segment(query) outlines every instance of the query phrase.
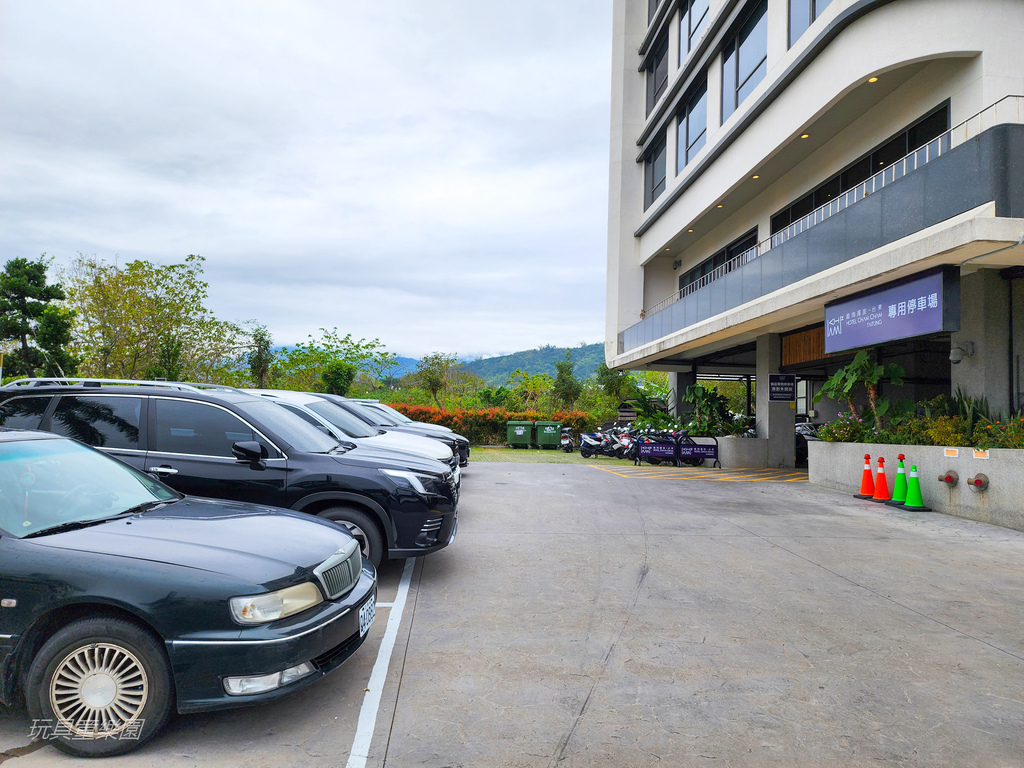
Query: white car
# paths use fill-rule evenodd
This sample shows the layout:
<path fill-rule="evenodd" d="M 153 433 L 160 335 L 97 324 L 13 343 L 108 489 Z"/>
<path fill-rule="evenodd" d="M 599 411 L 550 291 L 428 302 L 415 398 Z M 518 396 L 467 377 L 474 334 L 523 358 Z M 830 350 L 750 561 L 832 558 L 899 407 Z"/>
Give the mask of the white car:
<path fill-rule="evenodd" d="M 375 448 L 382 448 L 409 453 L 441 461 L 453 469 L 457 484 L 461 484 L 461 472 L 458 458 L 447 445 L 434 439 L 395 432 L 386 432 L 373 428 L 340 407 L 314 394 L 286 390 L 253 389 L 245 391 L 272 400 L 337 439 Z"/>

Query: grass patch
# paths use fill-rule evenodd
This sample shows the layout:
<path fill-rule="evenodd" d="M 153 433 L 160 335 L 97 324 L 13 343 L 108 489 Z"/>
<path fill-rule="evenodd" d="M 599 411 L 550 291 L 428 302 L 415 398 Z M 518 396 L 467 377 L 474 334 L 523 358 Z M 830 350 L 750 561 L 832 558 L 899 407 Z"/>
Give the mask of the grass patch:
<path fill-rule="evenodd" d="M 560 450 L 528 449 L 514 449 L 503 446 L 473 446 L 470 463 L 542 463 L 565 464 L 591 464 L 595 463 L 619 466 L 632 466 L 632 461 L 601 456 L 583 459 L 578 452 L 566 453 Z"/>

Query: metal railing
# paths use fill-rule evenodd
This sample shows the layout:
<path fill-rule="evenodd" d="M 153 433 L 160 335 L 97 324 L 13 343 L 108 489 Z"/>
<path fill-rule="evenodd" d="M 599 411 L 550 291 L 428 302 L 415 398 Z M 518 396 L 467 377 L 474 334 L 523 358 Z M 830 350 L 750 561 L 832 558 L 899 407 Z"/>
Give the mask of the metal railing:
<path fill-rule="evenodd" d="M 1024 95 L 1008 95 L 873 175 L 868 179 L 833 199 L 769 237 L 643 311 L 642 318 L 653 314 L 723 277 L 730 272 L 759 257 L 771 249 L 806 231 L 928 163 L 992 127 L 1001 124 L 1024 124 Z"/>

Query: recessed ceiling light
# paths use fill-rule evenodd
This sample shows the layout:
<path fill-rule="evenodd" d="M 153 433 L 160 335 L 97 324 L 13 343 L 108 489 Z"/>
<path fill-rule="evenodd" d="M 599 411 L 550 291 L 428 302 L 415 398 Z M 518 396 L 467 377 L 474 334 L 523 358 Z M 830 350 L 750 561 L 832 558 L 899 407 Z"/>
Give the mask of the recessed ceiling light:
<path fill-rule="evenodd" d="M 665 248 L 665 251 L 669 251 L 672 249 L 668 248 Z"/>
<path fill-rule="evenodd" d="M 692 229 L 687 229 L 688 233 L 692 233 L 695 231 Z"/>
<path fill-rule="evenodd" d="M 718 208 L 720 209 L 724 207 L 722 204 L 718 204 L 717 207 Z"/>
<path fill-rule="evenodd" d="M 809 138 L 809 134 L 807 134 L 805 133 L 800 136 L 801 139 L 805 139 Z"/>
<path fill-rule="evenodd" d="M 878 78 L 876 77 L 872 77 L 867 81 L 870 83 L 874 83 L 878 81 Z"/>
<path fill-rule="evenodd" d="M 761 177 L 758 175 L 754 175 L 752 178 L 755 180 L 759 179 Z"/>

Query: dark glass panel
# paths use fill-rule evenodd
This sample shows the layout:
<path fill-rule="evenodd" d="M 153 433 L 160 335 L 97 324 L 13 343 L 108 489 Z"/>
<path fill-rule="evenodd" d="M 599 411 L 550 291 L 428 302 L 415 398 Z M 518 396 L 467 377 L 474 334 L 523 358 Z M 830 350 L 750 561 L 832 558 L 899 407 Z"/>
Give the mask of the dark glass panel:
<path fill-rule="evenodd" d="M 870 156 L 862 159 L 851 166 L 841 174 L 841 192 L 845 192 L 865 181 L 872 175 L 871 160 Z"/>
<path fill-rule="evenodd" d="M 160 398 L 154 400 L 156 411 L 156 432 L 153 451 L 208 456 L 233 457 L 231 447 L 234 442 L 260 440 L 258 436 L 239 418 L 219 408 L 203 403 Z"/>
<path fill-rule="evenodd" d="M 660 4 L 661 0 L 648 0 L 648 23 L 650 23 L 653 19 L 657 9 Z"/>
<path fill-rule="evenodd" d="M 948 127 L 949 114 L 947 105 L 925 118 L 908 130 L 908 152 L 923 146 L 947 131 Z"/>
<path fill-rule="evenodd" d="M 841 194 L 841 181 L 839 175 L 823 184 L 816 189 L 814 195 L 814 207 L 817 208 L 827 203 Z"/>
<path fill-rule="evenodd" d="M 49 396 L 37 396 L 35 397 L 21 397 L 10 400 L 0 405 L 0 426 L 13 429 L 35 430 L 39 428 L 42 417 L 51 399 Z"/>
<path fill-rule="evenodd" d="M 786 227 L 791 223 L 791 209 L 787 208 L 771 218 L 770 226 L 772 236 Z"/>
<path fill-rule="evenodd" d="M 907 137 L 906 133 L 902 133 L 874 152 L 871 159 L 872 172 L 875 173 L 892 164 L 903 157 L 907 154 Z"/>
<path fill-rule="evenodd" d="M 809 193 L 791 206 L 791 212 L 792 222 L 796 221 L 810 213 L 814 210 L 814 197 L 813 193 Z"/>
<path fill-rule="evenodd" d="M 99 397 L 63 396 L 52 418 L 51 431 L 80 441 L 95 447 L 119 449 L 138 449 L 142 397 Z"/>

